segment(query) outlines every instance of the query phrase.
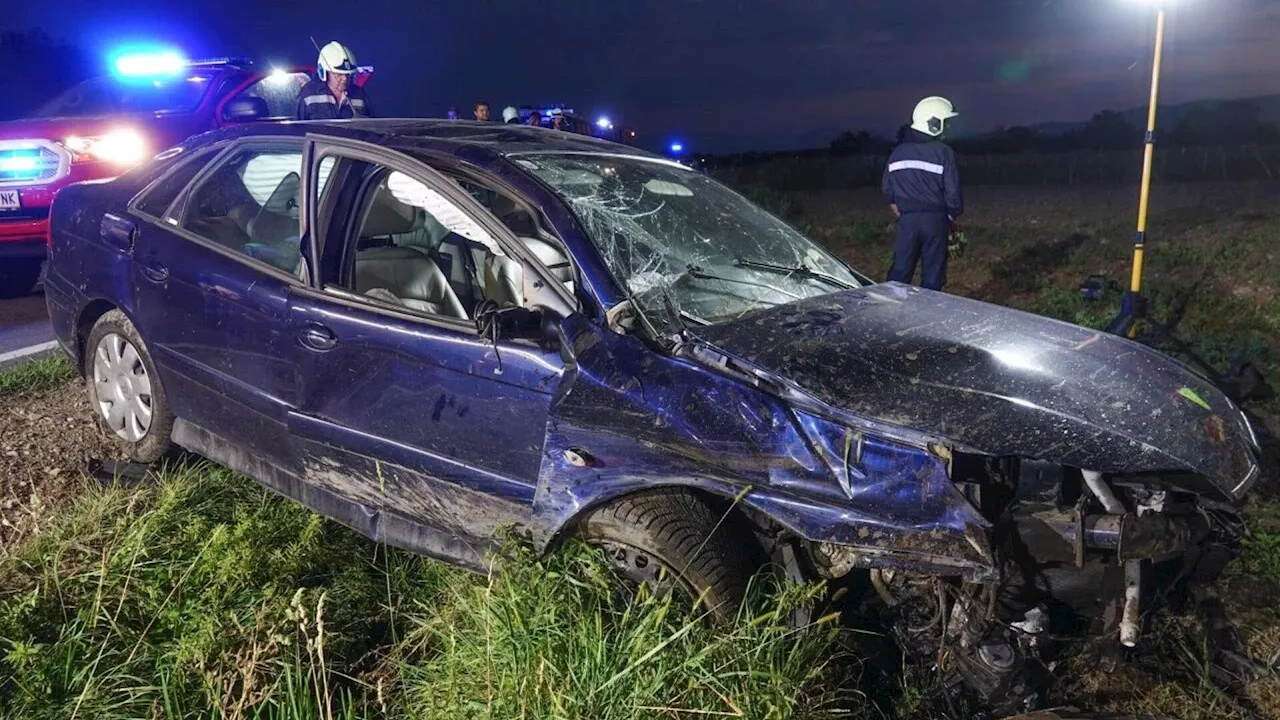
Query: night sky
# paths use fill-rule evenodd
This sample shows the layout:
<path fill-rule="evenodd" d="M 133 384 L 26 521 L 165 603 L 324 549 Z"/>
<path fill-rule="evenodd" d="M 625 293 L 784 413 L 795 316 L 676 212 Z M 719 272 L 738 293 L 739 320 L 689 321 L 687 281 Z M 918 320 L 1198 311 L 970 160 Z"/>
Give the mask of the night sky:
<path fill-rule="evenodd" d="M 1155 13 L 1149 1 L 1137 0 L 423 0 L 54 0 L 42 3 L 16 0 L 0 20 L 5 30 L 38 27 L 104 55 L 118 41 L 169 39 L 192 55 L 248 54 L 256 59 L 314 62 L 309 34 L 321 43 L 337 38 L 353 48 L 359 61 L 377 68 L 368 88 L 380 115 L 442 116 L 450 105 L 468 117 L 471 100 L 484 96 L 494 105 L 496 116 L 506 104 L 565 102 L 580 112 L 607 112 L 638 128 L 643 144 L 657 146 L 675 138 L 709 151 L 825 145 L 842 129 L 864 128 L 887 135 L 908 118 L 916 99 L 934 93 L 949 96 L 963 114 L 962 131 L 1056 120 L 1083 120 L 1102 108 L 1124 109 L 1145 105 Z M 1171 102 L 1280 93 L 1280 0 L 1173 0 L 1163 100 Z"/>

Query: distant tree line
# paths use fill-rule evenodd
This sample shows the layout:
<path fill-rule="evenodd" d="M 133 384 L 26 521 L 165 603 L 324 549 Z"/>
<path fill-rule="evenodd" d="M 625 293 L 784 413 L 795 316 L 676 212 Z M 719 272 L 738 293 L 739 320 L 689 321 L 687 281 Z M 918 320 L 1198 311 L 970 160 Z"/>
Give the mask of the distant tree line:
<path fill-rule="evenodd" d="M 967 184 L 1067 185 L 1133 183 L 1139 178 L 1145 131 L 1122 113 L 1109 110 L 1096 114 L 1089 122 L 1062 132 L 1045 132 L 1027 127 L 1001 128 L 982 136 L 950 140 L 960 157 L 961 173 Z M 1154 173 L 1157 181 L 1190 182 L 1205 180 L 1248 181 L 1280 179 L 1280 127 L 1263 121 L 1262 109 L 1257 102 L 1242 100 L 1190 106 L 1177 114 L 1165 113 L 1163 129 L 1157 129 Z M 707 168 L 719 178 L 738 184 L 762 183 L 783 191 L 807 191 L 878 184 L 890 151 L 908 129 L 904 126 L 896 139 L 887 139 L 863 130 L 844 131 L 825 148 L 775 153 L 748 153 L 708 158 Z"/>
<path fill-rule="evenodd" d="M 981 136 L 956 139 L 948 142 L 963 156 L 974 156 L 1092 152 L 1122 152 L 1141 148 L 1146 132 L 1120 112 L 1103 110 L 1077 129 L 1056 133 L 1044 132 L 1025 126 L 1001 128 Z M 1188 109 L 1170 125 L 1156 131 L 1157 146 L 1180 148 L 1215 146 L 1265 145 L 1280 144 L 1280 125 L 1262 122 L 1262 109 L 1256 102 L 1241 100 L 1194 106 Z M 740 164 L 763 161 L 783 156 L 797 157 L 830 156 L 886 156 L 902 138 L 909 127 L 904 125 L 893 140 L 862 130 L 844 131 L 825 148 L 769 153 L 747 153 L 711 158 L 711 164 Z"/>

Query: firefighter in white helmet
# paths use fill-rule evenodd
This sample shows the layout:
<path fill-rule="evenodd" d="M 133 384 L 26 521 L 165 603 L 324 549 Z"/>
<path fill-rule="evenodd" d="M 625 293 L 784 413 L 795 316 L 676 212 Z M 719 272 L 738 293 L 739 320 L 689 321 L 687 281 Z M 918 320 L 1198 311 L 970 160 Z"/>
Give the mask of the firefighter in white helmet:
<path fill-rule="evenodd" d="M 885 200 L 899 220 L 898 234 L 888 280 L 911 284 L 917 263 L 921 264 L 921 287 L 940 291 L 945 283 L 948 256 L 956 250 L 949 247 L 956 221 L 964 210 L 955 152 L 941 140 L 947 121 L 958 116 L 950 100 L 935 96 L 920 101 L 914 109 L 911 125 L 900 143 L 891 154 L 882 185 Z"/>
<path fill-rule="evenodd" d="M 298 120 L 318 120 L 374 117 L 371 105 L 363 89 L 351 82 L 358 70 L 356 59 L 351 50 L 338 42 L 330 42 L 321 49 L 317 62 L 317 78 L 302 88 L 299 97 L 296 116 Z"/>

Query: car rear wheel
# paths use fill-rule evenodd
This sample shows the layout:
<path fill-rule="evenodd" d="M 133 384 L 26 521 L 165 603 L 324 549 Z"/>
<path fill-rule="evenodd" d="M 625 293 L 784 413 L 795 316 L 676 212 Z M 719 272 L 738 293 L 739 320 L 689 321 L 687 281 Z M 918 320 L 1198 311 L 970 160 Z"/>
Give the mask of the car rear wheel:
<path fill-rule="evenodd" d="M 673 487 L 628 497 L 594 511 L 583 523 L 582 535 L 587 542 L 603 550 L 628 581 L 649 586 L 658 593 L 678 589 L 696 601 L 700 598 L 717 621 L 729 621 L 735 616 L 746 594 L 751 577 L 763 564 L 752 538 L 696 493 Z"/>
<path fill-rule="evenodd" d="M 85 368 L 90 402 L 101 423 L 109 433 L 128 446 L 130 457 L 137 462 L 149 463 L 160 459 L 172 451 L 171 433 L 174 419 L 168 408 L 166 396 L 153 362 L 133 323 L 120 310 L 112 310 L 102 316 L 93 326 L 86 344 Z"/>

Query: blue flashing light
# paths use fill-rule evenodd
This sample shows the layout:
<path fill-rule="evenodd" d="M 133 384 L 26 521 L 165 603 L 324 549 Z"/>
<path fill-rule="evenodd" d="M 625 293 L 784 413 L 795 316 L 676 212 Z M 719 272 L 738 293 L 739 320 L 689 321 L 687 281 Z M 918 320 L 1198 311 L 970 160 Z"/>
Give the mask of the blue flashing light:
<path fill-rule="evenodd" d="M 671 153 L 676 155 L 680 154 L 684 152 L 684 145 L 679 142 L 672 142 L 669 148 Z"/>
<path fill-rule="evenodd" d="M 167 50 L 165 51 L 150 52 L 122 53 L 116 57 L 113 64 L 115 74 L 121 77 L 136 78 L 170 76 L 178 75 L 186 70 L 188 65 L 187 61 L 179 52 Z"/>
<path fill-rule="evenodd" d="M 596 120 L 596 125 L 601 129 L 607 130 L 612 129 L 613 125 L 610 119 L 605 116 L 603 116 Z"/>
<path fill-rule="evenodd" d="M 7 157 L 0 157 L 0 173 L 29 173 L 38 169 L 38 158 L 28 155 L 15 155 Z"/>

